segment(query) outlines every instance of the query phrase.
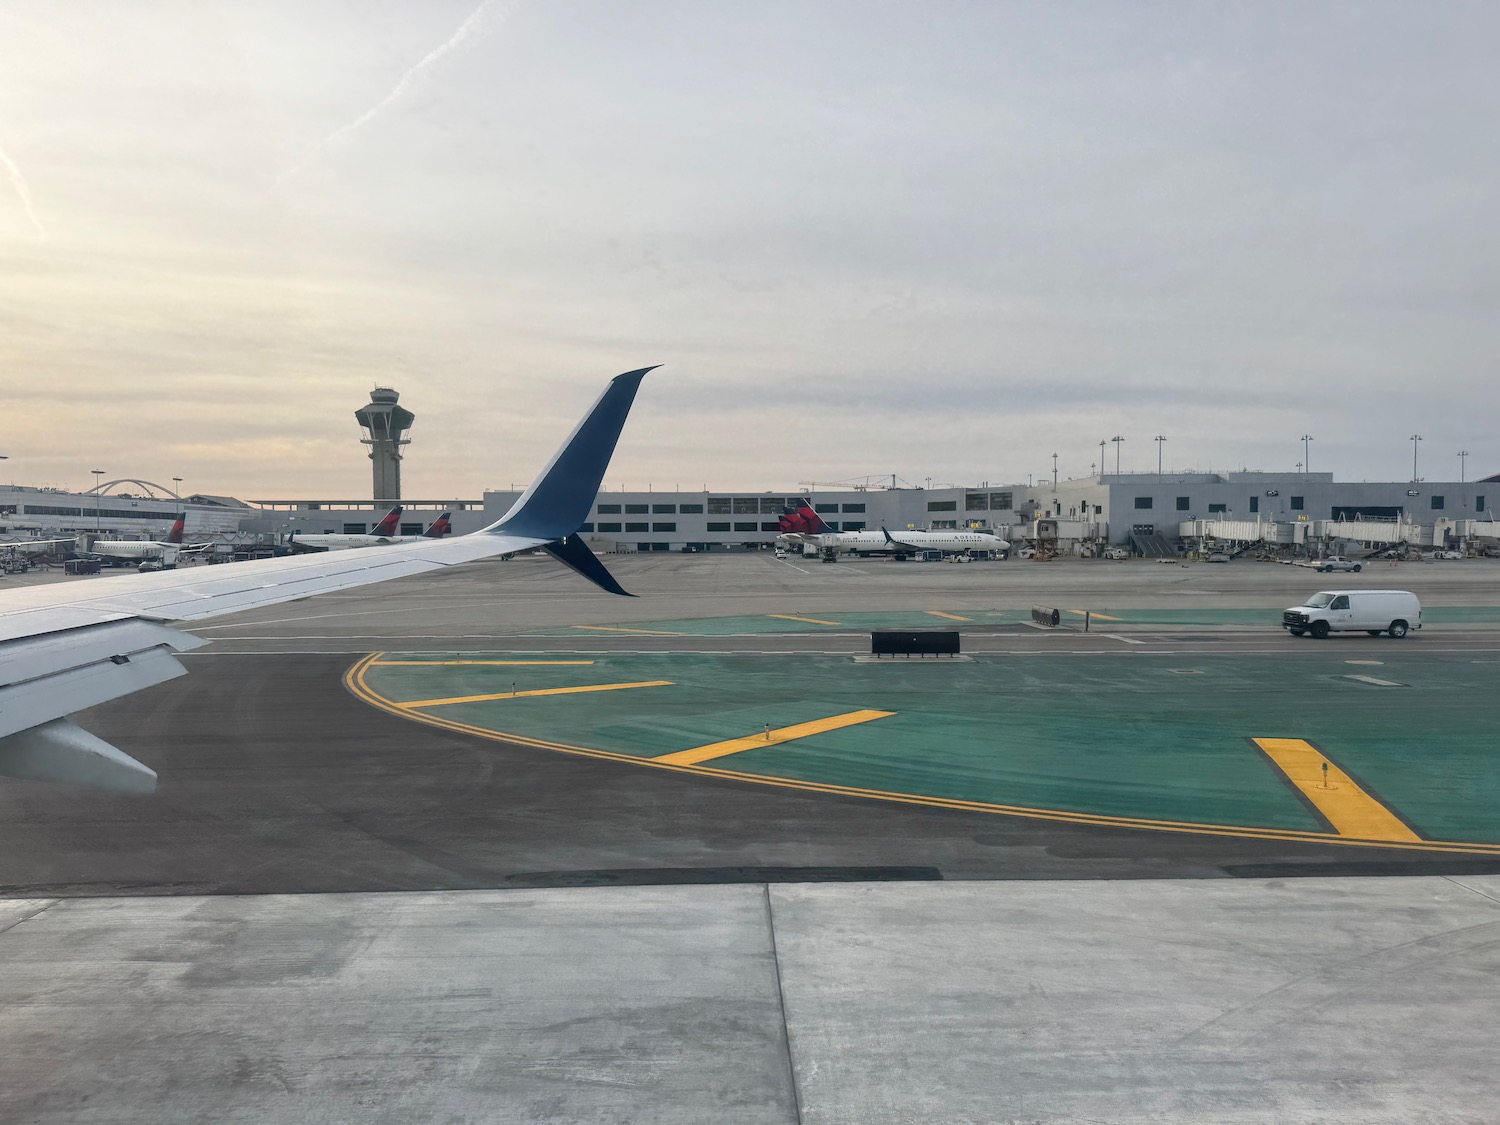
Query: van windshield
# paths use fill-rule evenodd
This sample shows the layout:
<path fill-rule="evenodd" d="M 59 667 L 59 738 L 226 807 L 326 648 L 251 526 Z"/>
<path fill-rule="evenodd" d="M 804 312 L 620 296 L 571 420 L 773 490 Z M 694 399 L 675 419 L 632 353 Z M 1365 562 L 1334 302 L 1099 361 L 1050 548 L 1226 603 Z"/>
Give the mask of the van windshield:
<path fill-rule="evenodd" d="M 1311 608 L 1325 608 L 1329 606 L 1335 596 L 1332 592 L 1320 592 L 1313 595 L 1306 600 L 1304 605 Z"/>

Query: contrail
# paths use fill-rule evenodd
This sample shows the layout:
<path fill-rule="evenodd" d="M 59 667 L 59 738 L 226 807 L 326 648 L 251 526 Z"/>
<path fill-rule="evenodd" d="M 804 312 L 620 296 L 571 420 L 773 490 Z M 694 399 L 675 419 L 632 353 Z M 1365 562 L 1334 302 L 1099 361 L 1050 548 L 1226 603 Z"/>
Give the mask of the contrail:
<path fill-rule="evenodd" d="M 0 160 L 8 171 L 11 182 L 27 216 L 37 232 L 39 241 L 46 242 L 47 233 L 34 210 L 26 182 L 19 168 L 4 150 L 0 147 Z"/>
<path fill-rule="evenodd" d="M 274 186 L 279 187 L 303 168 L 328 146 L 358 130 L 403 96 L 416 78 L 447 55 L 462 46 L 473 36 L 488 13 L 496 4 L 496 0 L 483 0 L 446 42 L 431 51 L 404 73 L 389 93 L 371 108 L 351 122 L 335 130 L 322 139 L 304 158 L 277 177 Z"/>

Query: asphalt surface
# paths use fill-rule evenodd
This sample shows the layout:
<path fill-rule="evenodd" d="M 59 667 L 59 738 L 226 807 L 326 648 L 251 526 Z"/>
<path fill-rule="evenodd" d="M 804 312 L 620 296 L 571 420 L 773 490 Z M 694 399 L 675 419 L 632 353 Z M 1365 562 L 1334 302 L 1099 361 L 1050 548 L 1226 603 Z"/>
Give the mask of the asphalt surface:
<path fill-rule="evenodd" d="M 0 893 L 55 896 L 465 889 L 696 882 L 982 879 L 1065 879 L 1384 874 L 1473 874 L 1500 871 L 1500 863 L 1410 853 L 1067 825 L 781 790 L 569 757 L 428 728 L 377 711 L 348 694 L 340 680 L 355 657 L 369 651 L 862 651 L 862 633 L 737 637 L 526 636 L 527 629 L 738 613 L 1029 605 L 1036 601 L 1116 607 L 1133 604 L 1276 605 L 1325 578 L 1264 564 L 1182 568 L 1079 563 L 955 567 L 869 562 L 812 569 L 755 557 L 711 559 L 608 559 L 641 599 L 623 600 L 588 593 L 541 559 L 472 567 L 207 623 L 195 631 L 216 643 L 186 659 L 191 675 L 81 715 L 82 724 L 154 767 L 162 777 L 158 794 L 138 798 L 14 781 L 0 785 Z M 1299 644 L 1276 629 L 1123 627 L 1099 634 L 1005 626 L 975 629 L 964 638 L 970 651 L 1074 653 L 1083 658 L 1180 651 L 1273 654 Z M 1448 605 L 1492 604 L 1496 566 L 1481 562 L 1402 570 L 1404 584 Z M 1456 626 L 1398 643 L 1431 651 L 1500 652 L 1500 631 Z M 1362 637 L 1324 643 L 1354 647 L 1376 643 Z M 1365 585 L 1394 585 L 1383 573 Z"/>

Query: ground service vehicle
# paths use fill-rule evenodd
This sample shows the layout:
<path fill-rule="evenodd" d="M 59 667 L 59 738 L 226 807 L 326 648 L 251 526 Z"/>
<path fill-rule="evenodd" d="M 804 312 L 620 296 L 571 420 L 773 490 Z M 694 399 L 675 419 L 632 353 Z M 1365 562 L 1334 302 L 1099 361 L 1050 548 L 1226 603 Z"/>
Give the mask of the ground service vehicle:
<path fill-rule="evenodd" d="M 1385 631 L 1393 638 L 1405 637 L 1409 630 L 1422 628 L 1420 600 L 1412 592 L 1395 590 L 1344 590 L 1316 592 L 1298 606 L 1290 607 L 1283 612 L 1282 626 L 1295 636 L 1308 634 L 1321 640 L 1334 631 L 1364 631 L 1373 636 Z"/>
<path fill-rule="evenodd" d="M 1362 563 L 1342 556 L 1330 556 L 1315 562 L 1314 567 L 1321 573 L 1327 573 L 1337 571 L 1359 573 L 1362 569 Z"/>

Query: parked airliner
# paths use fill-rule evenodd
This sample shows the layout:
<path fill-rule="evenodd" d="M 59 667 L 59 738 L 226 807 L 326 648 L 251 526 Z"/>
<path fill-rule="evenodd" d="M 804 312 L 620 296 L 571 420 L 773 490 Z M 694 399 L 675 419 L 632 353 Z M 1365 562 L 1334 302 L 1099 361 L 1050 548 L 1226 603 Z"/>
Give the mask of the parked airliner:
<path fill-rule="evenodd" d="M 89 549 L 89 554 L 104 558 L 137 560 L 160 559 L 164 565 L 173 566 L 181 553 L 196 553 L 207 549 L 211 544 L 184 546 L 184 537 L 186 513 L 177 516 L 166 539 L 162 541 L 136 540 L 94 540 Z"/>
<path fill-rule="evenodd" d="M 439 539 L 451 531 L 450 512 L 443 512 L 429 529 L 419 535 L 396 535 L 403 508 L 398 506 L 391 509 L 370 534 L 300 534 L 294 531 L 287 541 L 292 553 L 304 553 L 378 546 L 399 543 L 419 542 L 425 539 Z"/>
<path fill-rule="evenodd" d="M 1007 551 L 1011 544 L 989 531 L 965 529 L 890 532 L 886 529 L 839 532 L 830 528 L 805 500 L 800 500 L 780 517 L 781 537 L 792 544 L 863 554 L 891 554 L 899 559 L 926 549 L 946 552 Z"/>

